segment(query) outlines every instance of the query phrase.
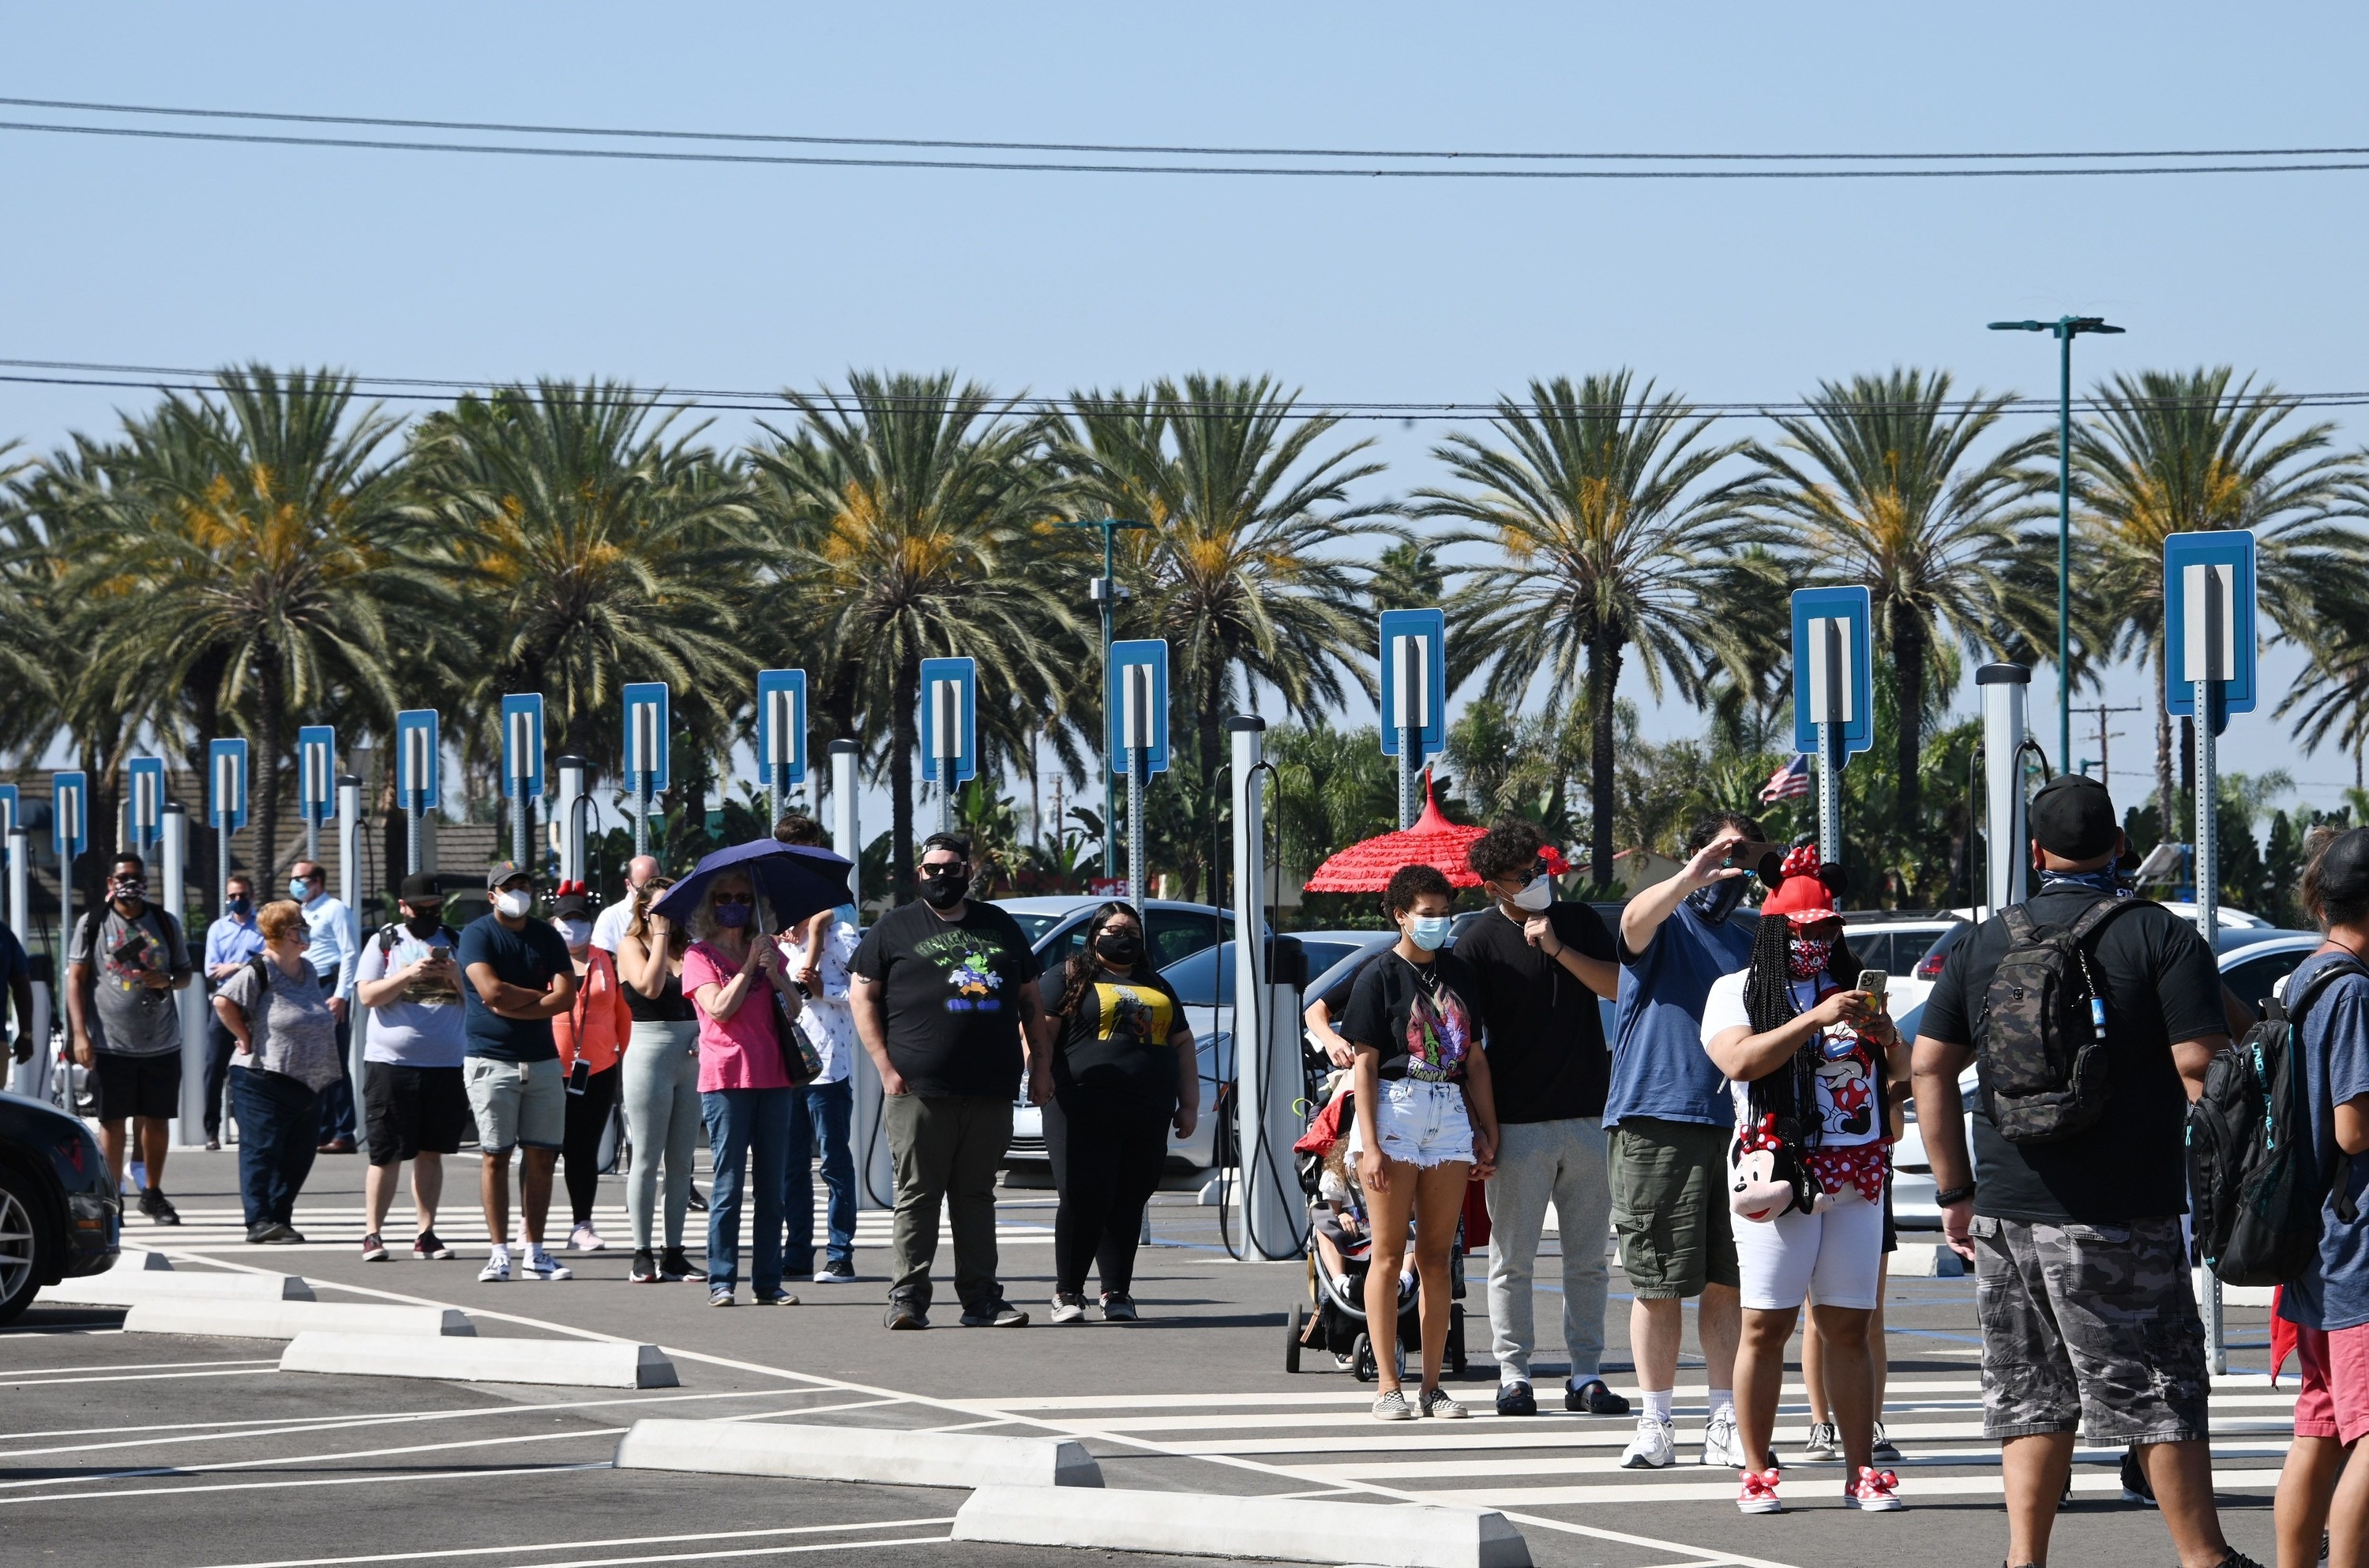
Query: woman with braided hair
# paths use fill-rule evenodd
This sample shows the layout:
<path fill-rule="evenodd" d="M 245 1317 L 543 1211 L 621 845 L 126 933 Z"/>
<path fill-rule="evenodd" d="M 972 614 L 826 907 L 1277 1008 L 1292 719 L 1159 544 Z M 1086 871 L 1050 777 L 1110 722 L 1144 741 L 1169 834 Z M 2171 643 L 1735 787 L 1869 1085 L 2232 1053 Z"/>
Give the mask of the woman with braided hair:
<path fill-rule="evenodd" d="M 1770 1446 L 1788 1343 L 1806 1297 L 1822 1343 L 1826 1393 L 1846 1460 L 1845 1506 L 1870 1511 L 1897 1510 L 1896 1477 L 1871 1465 L 1874 1417 L 1870 1322 L 1879 1300 L 1884 1188 L 1889 1167 L 1884 1085 L 1907 1079 L 1910 1052 L 1875 996 L 1848 988 L 1840 978 L 1860 973 L 1812 846 L 1787 855 L 1782 880 L 1764 905 L 1747 967 L 1715 981 L 1704 1008 L 1701 1035 L 1706 1051 L 1729 1081 L 1738 1125 L 1732 1196 L 1742 1223 L 1734 1226 L 1745 1319 L 1735 1373 L 1736 1422 L 1745 1463 L 1737 1504 L 1746 1513 L 1780 1512 Z"/>
<path fill-rule="evenodd" d="M 1107 1322 L 1138 1320 L 1130 1287 L 1143 1216 L 1165 1163 L 1172 1126 L 1180 1138 L 1191 1135 L 1198 1116 L 1199 1072 L 1195 1041 L 1179 997 L 1151 967 L 1140 918 L 1132 905 L 1115 901 L 1102 905 L 1089 920 L 1084 944 L 1061 972 L 1059 999 L 1041 1018 L 1039 1060 L 1050 1059 L 1050 1084 L 1036 1086 L 1056 1189 L 1054 1324 L 1076 1323 L 1085 1317 L 1084 1282 L 1090 1266 L 1099 1275 L 1101 1312 Z"/>

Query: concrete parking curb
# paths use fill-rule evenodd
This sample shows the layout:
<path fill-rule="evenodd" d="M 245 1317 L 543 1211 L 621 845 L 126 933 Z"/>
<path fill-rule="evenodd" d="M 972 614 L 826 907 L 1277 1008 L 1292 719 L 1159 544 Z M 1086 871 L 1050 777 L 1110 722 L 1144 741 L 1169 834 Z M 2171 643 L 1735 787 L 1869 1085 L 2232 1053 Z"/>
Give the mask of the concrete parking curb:
<path fill-rule="evenodd" d="M 1526 1539 L 1495 1510 L 1131 1490 L 1056 1489 L 993 1485 L 979 1487 L 957 1512 L 952 1536 L 958 1540 L 1340 1563 L 1370 1563 L 1381 1568 L 1530 1568 Z"/>
<path fill-rule="evenodd" d="M 680 1386 L 674 1367 L 656 1345 L 608 1341 L 434 1337 L 307 1330 L 291 1341 L 280 1361 L 280 1371 L 545 1385 L 630 1388 L 665 1388 Z"/>
<path fill-rule="evenodd" d="M 1889 1271 L 1891 1277 L 1963 1277 L 1970 1272 L 1966 1261 L 1945 1243 L 1900 1242 L 1892 1256 Z"/>
<path fill-rule="evenodd" d="M 460 1309 L 306 1301 L 246 1301 L 235 1299 L 144 1299 L 132 1306 L 122 1325 L 124 1332 L 292 1340 L 303 1333 L 319 1330 L 411 1337 L 475 1336 L 475 1325 Z"/>
<path fill-rule="evenodd" d="M 68 1280 L 41 1288 L 40 1299 L 81 1305 L 130 1306 L 154 1300 L 311 1301 L 315 1299 L 309 1284 L 300 1276 L 272 1274 L 244 1274 L 195 1269 L 120 1270 Z"/>
<path fill-rule="evenodd" d="M 828 1425 L 643 1418 L 619 1440 L 616 1467 L 927 1486 L 1100 1487 L 1103 1480 L 1096 1461 L 1075 1440 Z"/>

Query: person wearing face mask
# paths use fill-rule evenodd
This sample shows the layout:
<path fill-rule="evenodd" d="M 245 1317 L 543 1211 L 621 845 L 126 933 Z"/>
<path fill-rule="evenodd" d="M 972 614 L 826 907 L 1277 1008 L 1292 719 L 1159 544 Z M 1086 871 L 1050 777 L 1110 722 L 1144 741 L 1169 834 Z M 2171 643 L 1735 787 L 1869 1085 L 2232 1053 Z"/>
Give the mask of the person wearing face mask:
<path fill-rule="evenodd" d="M 1130 1284 L 1145 1209 L 1165 1164 L 1171 1127 L 1189 1138 L 1199 1117 L 1199 1078 L 1195 1042 L 1179 997 L 1150 965 L 1140 918 L 1131 905 L 1113 901 L 1099 908 L 1089 920 L 1086 944 L 1066 963 L 1059 1002 L 1039 1024 L 1040 1049 L 1030 1097 L 1042 1107 L 1047 1146 L 1059 1198 L 1055 1225 L 1056 1278 L 1050 1321 L 1058 1324 L 1080 1322 L 1085 1315 L 1084 1280 L 1090 1265 L 1099 1271 L 1101 1310 L 1105 1322 L 1137 1321 Z"/>
<path fill-rule="evenodd" d="M 224 880 L 223 914 L 210 924 L 205 938 L 203 962 L 208 985 L 219 989 L 263 950 L 264 941 L 255 921 L 257 907 L 252 878 L 235 873 Z M 221 1150 L 221 1132 L 231 1059 L 236 1048 L 235 1039 L 209 1006 L 204 1110 L 205 1148 L 212 1152 Z"/>
<path fill-rule="evenodd" d="M 536 898 L 532 876 L 511 862 L 490 867 L 486 881 L 495 907 L 464 930 L 456 955 L 464 977 L 465 1084 L 479 1134 L 481 1196 L 489 1242 L 489 1257 L 478 1278 L 486 1283 L 510 1279 L 509 1173 L 512 1152 L 519 1150 L 521 1216 L 527 1251 L 522 1271 L 530 1279 L 566 1280 L 573 1272 L 548 1254 L 543 1240 L 557 1156 L 565 1139 L 566 1097 L 551 1020 L 573 1007 L 578 979 L 565 941 L 551 926 L 531 919 Z"/>
<path fill-rule="evenodd" d="M 1751 945 L 1748 925 L 1734 920 L 1754 864 L 1768 850 L 1750 818 L 1722 813 L 1696 823 L 1686 841 L 1687 863 L 1674 877 L 1632 896 L 1620 915 L 1618 950 L 1621 967 L 1604 1121 L 1613 1208 L 1622 1265 L 1632 1293 L 1630 1340 L 1644 1402 L 1636 1434 L 1620 1459 L 1625 1468 L 1662 1468 L 1676 1462 L 1673 1402 L 1684 1319 L 1682 1299 L 1700 1297 L 1697 1322 L 1709 1383 L 1701 1463 L 1742 1466 L 1734 1434 L 1733 1372 L 1740 1324 L 1737 1264 L 1726 1196 L 1725 1156 L 1734 1120 L 1722 1074 L 1701 1047 L 1701 1012 L 1714 982 L 1745 965 Z"/>
<path fill-rule="evenodd" d="M 1461 1418 L 1468 1413 L 1439 1384 L 1451 1312 L 1450 1254 L 1469 1182 L 1492 1175 L 1498 1134 L 1489 1063 L 1477 1040 L 1471 973 L 1447 946 L 1454 891 L 1444 872 L 1418 863 L 1394 872 L 1384 895 L 1384 910 L 1401 934 L 1390 951 L 1360 974 L 1339 1030 L 1356 1050 L 1354 1069 L 1356 1127 L 1350 1149 L 1370 1211 L 1373 1241 L 1365 1290 L 1368 1321 L 1378 1325 L 1395 1322 L 1410 1221 L 1419 1290 L 1422 1350 L 1419 1400 L 1408 1404 L 1389 1345 L 1377 1350 L 1379 1393 L 1371 1411 L 1377 1420 Z"/>
<path fill-rule="evenodd" d="M 343 1068 L 350 1053 L 350 1032 L 359 947 L 353 916 L 346 904 L 327 892 L 326 868 L 317 862 L 301 861 L 292 866 L 287 892 L 303 910 L 308 934 L 306 956 L 317 973 L 330 1011 L 337 1023 L 340 1074 L 321 1095 L 318 1152 L 351 1153 L 356 1151 L 357 1122 L 352 1085 Z"/>
<path fill-rule="evenodd" d="M 413 874 L 402 881 L 397 906 L 403 919 L 382 929 L 364 946 L 358 967 L 356 998 L 370 1013 L 363 1068 L 364 1123 L 367 1147 L 365 1262 L 383 1261 L 390 1255 L 381 1235 L 405 1162 L 409 1161 L 417 1226 L 411 1255 L 420 1261 L 449 1259 L 454 1254 L 433 1230 L 444 1180 L 443 1156 L 456 1154 L 472 1116 L 463 1072 L 467 1046 L 456 951 L 461 936 L 443 922 L 443 890 L 435 874 Z"/>
<path fill-rule="evenodd" d="M 577 997 L 569 1012 L 555 1016 L 552 1026 L 566 1091 L 563 1166 L 572 1217 L 568 1251 L 597 1252 L 606 1247 L 593 1222 L 599 1190 L 601 1147 L 619 1094 L 622 1055 L 634 1024 L 612 954 L 592 945 L 591 901 L 582 882 L 563 882 L 555 894 L 552 925 L 566 942 L 578 981 Z"/>
<path fill-rule="evenodd" d="M 1529 1375 L 1535 1345 L 1533 1274 L 1547 1207 L 1554 1206 L 1562 1236 L 1562 1327 L 1570 1361 L 1562 1405 L 1570 1411 L 1603 1415 L 1627 1414 L 1629 1402 L 1611 1391 L 1600 1375 L 1608 1271 L 1603 1241 L 1609 1231 L 1610 1197 L 1601 1119 L 1609 1067 L 1597 1001 L 1617 996 L 1618 967 L 1613 936 L 1591 905 L 1556 901 L 1543 839 L 1535 826 L 1518 821 L 1499 825 L 1469 846 L 1466 861 L 1496 907 L 1459 935 L 1453 951 L 1469 973 L 1468 1001 L 1482 1026 L 1501 1139 L 1487 1194 L 1490 1222 L 1489 1308 L 1500 1381 L 1495 1408 L 1505 1416 L 1537 1413 Z"/>
<path fill-rule="evenodd" d="M 144 1175 L 138 1207 L 156 1225 L 177 1225 L 178 1216 L 160 1188 L 171 1118 L 178 1115 L 181 1070 L 180 1020 L 172 993 L 187 986 L 195 973 L 174 915 L 148 901 L 144 862 L 129 853 L 118 855 L 111 866 L 107 901 L 77 921 L 69 946 L 66 993 L 70 1037 L 75 1059 L 89 1072 L 96 1093 L 102 1146 L 116 1184 L 120 1185 L 127 1157 L 126 1121 L 132 1123 Z"/>
<path fill-rule="evenodd" d="M 886 1326 L 895 1331 L 926 1329 L 941 1206 L 951 1218 L 956 1279 L 963 1326 L 1024 1327 L 1028 1316 L 1006 1301 L 997 1274 L 994 1182 L 1011 1139 L 1014 1090 L 1039 1050 L 1036 1034 L 1042 1011 L 1036 958 L 1015 920 L 994 905 L 967 898 L 972 873 L 967 839 L 938 833 L 925 840 L 919 866 L 921 899 L 888 911 L 864 936 L 853 965 L 850 997 L 860 1041 L 880 1071 L 897 1191 L 892 1239 L 895 1260 Z"/>
<path fill-rule="evenodd" d="M 1808 1298 L 1821 1350 L 1824 1392 L 1844 1462 L 1844 1505 L 1860 1511 L 1897 1511 L 1896 1474 L 1871 1464 L 1876 1409 L 1870 1330 L 1881 1287 L 1885 1190 L 1890 1172 L 1888 1105 L 1908 1077 L 1909 1049 L 1877 999 L 1845 985 L 1860 974 L 1813 844 L 1784 857 L 1779 887 L 1764 903 L 1747 966 L 1714 983 L 1704 1004 L 1700 1034 L 1704 1051 L 1731 1084 L 1737 1171 L 1746 1169 L 1745 1150 L 1767 1151 L 1802 1172 L 1804 1182 L 1783 1207 L 1745 1207 L 1733 1230 L 1739 1267 L 1743 1330 L 1734 1368 L 1737 1439 L 1745 1456 L 1736 1505 L 1745 1513 L 1778 1513 L 1780 1471 L 1768 1461 L 1784 1371 L 1785 1347 Z"/>
<path fill-rule="evenodd" d="M 714 1167 L 706 1264 L 710 1306 L 732 1307 L 738 1269 L 741 1210 L 753 1185 L 752 1295 L 758 1306 L 795 1306 L 799 1299 L 782 1288 L 783 1206 L 790 1142 L 794 1024 L 803 1005 L 773 933 L 773 915 L 744 872 L 726 871 L 711 879 L 690 923 L 692 940 L 683 957 L 681 985 L 699 1018 L 699 1089 Z"/>
<path fill-rule="evenodd" d="M 701 1121 L 699 1021 L 681 981 L 688 940 L 680 926 L 651 908 L 673 883 L 660 875 L 645 883 L 634 895 L 635 912 L 619 940 L 618 961 L 634 1024 L 622 1070 L 620 1090 L 635 1156 L 626 1182 L 626 1204 L 635 1246 L 627 1277 L 630 1282 L 704 1281 L 704 1271 L 692 1264 L 682 1245 Z M 661 1171 L 664 1176 L 663 1233 L 658 1231 Z"/>

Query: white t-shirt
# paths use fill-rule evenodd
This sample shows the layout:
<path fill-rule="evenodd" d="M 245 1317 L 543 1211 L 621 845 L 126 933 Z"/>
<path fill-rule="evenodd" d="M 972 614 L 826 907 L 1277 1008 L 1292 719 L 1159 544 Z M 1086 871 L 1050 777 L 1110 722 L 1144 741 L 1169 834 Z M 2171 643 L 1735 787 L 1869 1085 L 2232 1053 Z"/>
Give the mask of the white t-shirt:
<path fill-rule="evenodd" d="M 1876 1113 L 1875 1070 L 1882 1053 L 1846 1027 L 1819 1032 L 1817 1042 L 1823 1060 L 1817 1075 L 1817 1101 L 1823 1124 L 1822 1148 L 1836 1149 L 1879 1141 L 1886 1132 Z M 1736 971 L 1714 981 L 1703 1008 L 1700 1036 L 1705 1047 L 1726 1028 L 1751 1026 L 1744 998 L 1746 971 Z M 1824 972 L 1814 981 L 1792 980 L 1794 1005 L 1804 1012 L 1828 992 L 1844 988 Z M 1748 1083 L 1730 1081 L 1730 1090 L 1739 1122 L 1749 1119 Z"/>
<path fill-rule="evenodd" d="M 795 1024 L 822 1063 L 815 1083 L 834 1083 L 847 1077 L 855 1049 L 860 1048 L 849 997 L 849 968 L 860 942 L 855 926 L 836 919 L 824 933 L 818 965 L 821 992 L 807 998 Z M 784 958 L 795 967 L 805 951 L 801 944 L 783 944 Z"/>
<path fill-rule="evenodd" d="M 629 924 L 633 912 L 634 896 L 630 891 L 624 898 L 600 910 L 592 925 L 590 944 L 613 956 L 617 953 L 619 943 Z"/>

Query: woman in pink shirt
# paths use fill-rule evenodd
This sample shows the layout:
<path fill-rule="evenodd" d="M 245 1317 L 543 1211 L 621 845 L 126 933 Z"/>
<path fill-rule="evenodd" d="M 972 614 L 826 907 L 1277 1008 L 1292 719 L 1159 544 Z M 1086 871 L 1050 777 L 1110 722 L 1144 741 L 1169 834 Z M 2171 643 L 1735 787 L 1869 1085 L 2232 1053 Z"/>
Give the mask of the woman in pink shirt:
<path fill-rule="evenodd" d="M 578 984 L 573 1009 L 552 1019 L 554 1038 L 567 1090 L 562 1158 L 566 1185 L 574 1217 L 568 1249 L 590 1253 L 606 1247 L 593 1223 L 601 1162 L 601 1150 L 623 1078 L 619 1060 L 633 1024 L 611 954 L 590 944 L 591 902 L 582 883 L 563 883 L 555 895 L 553 922 L 566 943 Z"/>
<path fill-rule="evenodd" d="M 699 1086 L 714 1164 L 707 1252 L 711 1307 L 732 1305 L 738 1263 L 739 1219 L 748 1180 L 755 1185 L 752 1290 L 758 1305 L 796 1305 L 797 1298 L 784 1290 L 782 1273 L 783 1210 L 793 1088 L 784 1048 L 802 1002 L 772 934 L 776 921 L 745 874 L 728 871 L 713 880 L 690 923 L 691 944 L 683 958 L 682 985 L 698 1018 Z M 744 1162 L 753 1161 L 754 1172 L 744 1175 Z"/>

